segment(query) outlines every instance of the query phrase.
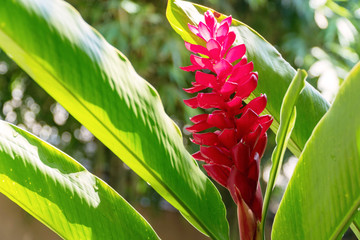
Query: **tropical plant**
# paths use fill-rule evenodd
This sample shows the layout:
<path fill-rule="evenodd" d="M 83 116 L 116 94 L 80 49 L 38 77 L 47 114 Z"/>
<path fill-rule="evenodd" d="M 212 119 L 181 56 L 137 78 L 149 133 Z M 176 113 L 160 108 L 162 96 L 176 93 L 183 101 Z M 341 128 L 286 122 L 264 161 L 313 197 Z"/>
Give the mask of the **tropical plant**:
<path fill-rule="evenodd" d="M 209 176 L 228 189 L 237 207 L 240 235 L 241 239 L 254 239 L 261 219 L 261 213 L 263 201 L 259 179 L 260 161 L 264 153 L 267 141 L 267 131 L 273 120 L 270 115 L 259 116 L 266 106 L 267 101 L 266 95 L 262 95 L 245 104 L 244 102 L 257 86 L 258 76 L 256 72 L 252 72 L 254 63 L 247 61 L 245 56 L 246 48 L 244 44 L 231 47 L 236 39 L 235 33 L 230 28 L 232 20 L 231 16 L 226 18 L 219 23 L 214 15 L 220 16 L 209 10 L 204 13 L 204 21 L 200 21 L 197 27 L 189 24 L 189 30 L 204 42 L 206 47 L 185 42 L 186 48 L 191 52 L 201 54 L 207 57 L 191 55 L 190 60 L 192 65 L 181 68 L 186 71 L 196 71 L 195 82 L 192 82 L 193 87 L 184 90 L 189 93 L 198 93 L 196 97 L 184 100 L 185 104 L 192 108 L 216 109 L 209 114 L 196 115 L 190 119 L 194 124 L 186 129 L 192 133 L 194 143 L 200 145 L 200 150 L 192 155 L 195 159 L 206 163 L 203 167 Z M 205 91 L 211 88 L 211 92 Z M 209 71 L 209 74 L 202 71 Z M 215 128 L 215 131 L 208 131 Z"/>
<path fill-rule="evenodd" d="M 100 34 L 85 23 L 77 12 L 68 4 L 60 0 L 3 0 L 0 9 L 0 47 L 45 90 L 152 187 L 182 213 L 184 217 L 200 231 L 214 239 L 229 239 L 229 228 L 225 216 L 225 208 L 219 193 L 184 147 L 180 130 L 164 111 L 156 90 L 137 74 L 125 56 L 106 42 Z M 299 159 L 298 163 L 275 218 L 272 234 L 273 239 L 338 239 L 350 225 L 356 235 L 360 236 L 360 218 L 357 214 L 360 203 L 360 182 L 357 176 L 360 163 L 360 116 L 355 107 L 360 100 L 357 93 L 360 89 L 360 64 L 356 65 L 347 77 L 331 107 L 312 86 L 304 81 L 306 73 L 300 69 L 297 73 L 266 40 L 245 24 L 233 19 L 230 29 L 236 34 L 235 45 L 245 44 L 247 60 L 252 61 L 259 76 L 258 86 L 245 101 L 248 105 L 263 93 L 267 95 L 268 102 L 264 112 L 273 116 L 272 130 L 277 133 L 277 145 L 272 158 L 273 164 L 263 206 L 262 225 L 264 223 L 271 192 L 287 146 Z M 140 214 L 107 184 L 87 171 L 71 157 L 29 133 L 1 120 L 0 129 L 0 191 L 65 239 L 158 239 L 157 234 Z M 204 46 L 204 42 L 189 30 L 188 24 L 198 25 L 208 8 L 188 2 L 168 0 L 167 17 L 172 26 L 188 44 Z M 228 17 L 211 10 L 220 22 Z M 256 239 L 262 234 L 255 234 Z"/>

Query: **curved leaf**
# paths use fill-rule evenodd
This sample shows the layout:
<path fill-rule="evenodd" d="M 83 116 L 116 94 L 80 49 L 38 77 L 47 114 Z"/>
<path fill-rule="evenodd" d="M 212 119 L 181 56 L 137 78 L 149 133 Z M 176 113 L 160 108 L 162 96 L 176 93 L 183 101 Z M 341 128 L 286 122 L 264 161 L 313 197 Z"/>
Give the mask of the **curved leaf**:
<path fill-rule="evenodd" d="M 358 239 L 360 239 L 360 219 L 359 210 L 355 217 L 353 222 L 350 225 L 351 229 L 357 238 Z"/>
<path fill-rule="evenodd" d="M 0 191 L 50 228 L 65 239 L 158 239 L 156 234 L 148 223 L 129 204 L 108 185 L 90 173 L 81 165 L 64 153 L 30 134 L 6 122 L 0 121 Z"/>
<path fill-rule="evenodd" d="M 299 69 L 296 74 L 289 87 L 284 97 L 280 113 L 280 125 L 278 131 L 276 135 L 276 141 L 277 145 L 273 151 L 271 159 L 272 161 L 272 165 L 264 199 L 262 216 L 261 227 L 263 235 L 263 239 L 265 239 L 264 230 L 265 222 L 271 194 L 275 184 L 276 178 L 281 168 L 286 148 L 292 131 L 295 125 L 296 115 L 296 109 L 295 105 L 299 96 L 301 92 L 305 86 L 305 81 L 307 74 L 305 70 L 301 70 Z"/>
<path fill-rule="evenodd" d="M 283 198 L 274 221 L 272 239 L 339 239 L 350 224 L 360 205 L 360 180 L 359 176 L 360 162 L 360 113 L 357 109 L 360 101 L 360 62 L 353 69 L 342 85 L 332 106 L 316 127 L 301 156 Z"/>
<path fill-rule="evenodd" d="M 261 36 L 251 28 L 237 20 L 233 19 L 231 30 L 235 32 L 237 36 L 235 43 L 236 45 L 244 43 L 247 49 L 247 58 L 254 63 L 254 68 L 259 74 L 259 81 L 258 86 L 248 100 L 249 101 L 262 93 L 266 93 L 268 99 L 268 103 L 264 113 L 271 114 L 274 118 L 271 129 L 276 133 L 279 126 L 280 116 L 280 110 L 283 98 L 287 89 L 296 72 L 281 56 L 278 51 Z M 322 98 L 318 91 L 306 82 L 306 86 L 299 97 L 297 107 L 298 116 L 296 120 L 297 124 L 289 141 L 289 149 L 297 156 L 299 156 L 314 127 L 328 109 L 329 105 L 326 100 Z M 209 9 L 203 6 L 184 1 L 176 0 L 168 0 L 167 17 L 174 30 L 186 41 L 196 44 L 203 44 L 202 40 L 191 33 L 186 24 L 197 24 L 203 17 L 203 13 Z M 221 14 L 217 14 L 220 21 L 227 16 Z"/>
<path fill-rule="evenodd" d="M 58 0 L 2 0 L 0 8 L 0 47 L 10 56 L 43 88 L 71 113 L 78 120 L 119 157 L 186 217 L 189 221 L 203 232 L 215 239 L 228 239 L 228 226 L 225 216 L 225 209 L 219 193 L 211 182 L 200 170 L 194 160 L 184 147 L 179 129 L 165 113 L 157 92 L 135 72 L 128 60 L 124 56 L 105 41 L 102 36 L 85 23 L 78 13 L 64 1 Z"/>

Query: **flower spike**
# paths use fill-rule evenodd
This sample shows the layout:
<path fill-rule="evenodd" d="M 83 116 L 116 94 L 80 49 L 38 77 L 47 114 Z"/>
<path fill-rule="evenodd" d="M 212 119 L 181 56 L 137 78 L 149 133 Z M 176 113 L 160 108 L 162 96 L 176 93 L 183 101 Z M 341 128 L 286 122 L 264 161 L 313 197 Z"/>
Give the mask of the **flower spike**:
<path fill-rule="evenodd" d="M 204 41 L 203 45 L 197 45 L 185 42 L 185 47 L 191 52 L 198 55 L 190 55 L 192 65 L 180 68 L 186 71 L 196 71 L 195 80 L 192 87 L 184 90 L 189 93 L 198 93 L 195 97 L 185 100 L 185 104 L 192 108 L 215 109 L 209 114 L 200 114 L 189 119 L 195 124 L 186 129 L 193 134 L 192 142 L 201 146 L 199 151 L 192 155 L 196 160 L 205 162 L 204 168 L 210 177 L 229 190 L 234 201 L 238 206 L 238 216 L 241 239 L 254 240 L 257 234 L 256 225 L 261 221 L 262 199 L 260 186 L 258 181 L 259 175 L 260 160 L 264 152 L 267 141 L 267 131 L 274 119 L 269 115 L 259 116 L 266 106 L 267 102 L 267 95 L 262 95 L 252 100 L 246 105 L 245 101 L 258 85 L 258 74 L 253 71 L 254 65 L 245 58 L 246 48 L 244 44 L 231 47 L 237 36 L 231 29 L 232 16 L 228 17 L 219 23 L 210 9 L 204 15 L 204 21 L 199 22 L 198 27 L 188 24 L 190 31 Z M 205 74 L 202 70 L 207 70 Z"/>

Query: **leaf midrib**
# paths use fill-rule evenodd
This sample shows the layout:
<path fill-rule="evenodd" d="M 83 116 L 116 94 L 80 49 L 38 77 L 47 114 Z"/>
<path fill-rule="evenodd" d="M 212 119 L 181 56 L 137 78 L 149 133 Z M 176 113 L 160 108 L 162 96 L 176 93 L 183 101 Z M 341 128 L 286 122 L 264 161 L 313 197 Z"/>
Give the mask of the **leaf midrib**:
<path fill-rule="evenodd" d="M 199 219 L 197 215 L 192 214 L 192 212 L 184 202 L 179 200 L 180 199 L 171 189 L 167 187 L 153 171 L 148 166 L 144 164 L 140 157 L 136 154 L 129 148 L 127 146 L 121 139 L 110 130 L 107 126 L 103 124 L 93 112 L 89 110 L 85 104 L 81 101 L 65 86 L 59 81 L 57 79 L 47 68 L 42 65 L 34 58 L 27 54 L 25 50 L 13 39 L 8 35 L 0 29 L 0 33 L 9 38 L 20 51 L 30 59 L 32 59 L 33 63 L 36 65 L 54 79 L 58 84 L 62 86 L 65 91 L 71 96 L 94 117 L 94 119 L 110 133 L 118 142 L 120 144 L 136 159 L 137 159 L 140 164 L 155 180 L 159 182 L 162 187 L 173 196 L 174 200 L 197 222 L 202 229 L 207 230 L 207 234 L 214 239 L 218 239 L 208 229 Z M 118 51 L 117 49 L 114 50 Z"/>

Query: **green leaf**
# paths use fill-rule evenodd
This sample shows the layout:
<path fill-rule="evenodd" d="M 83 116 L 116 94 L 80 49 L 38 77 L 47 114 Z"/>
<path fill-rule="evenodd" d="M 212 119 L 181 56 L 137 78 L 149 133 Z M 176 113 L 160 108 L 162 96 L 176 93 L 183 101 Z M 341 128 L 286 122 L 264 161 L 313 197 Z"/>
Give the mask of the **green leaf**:
<path fill-rule="evenodd" d="M 281 56 L 278 51 L 261 36 L 251 28 L 237 20 L 233 19 L 231 30 L 235 32 L 237 36 L 235 43 L 236 45 L 244 43 L 247 49 L 247 58 L 254 63 L 254 68 L 259 74 L 259 79 L 258 86 L 248 100 L 249 101 L 262 93 L 266 93 L 268 99 L 268 103 L 264 113 L 270 114 L 275 118 L 271 128 L 275 133 L 279 127 L 280 117 L 280 110 L 283 98 L 288 87 L 296 72 Z M 328 109 L 329 105 L 326 100 L 322 98 L 318 91 L 306 82 L 306 86 L 299 97 L 297 111 L 298 115 L 297 122 L 290 140 L 289 141 L 289 149 L 297 156 L 299 156 L 315 126 Z M 175 0 L 168 0 L 167 15 L 168 20 L 176 32 L 186 41 L 195 44 L 204 44 L 201 39 L 193 34 L 188 28 L 187 23 L 196 24 L 203 19 L 203 13 L 209 9 L 205 7 L 185 1 Z M 219 20 L 223 20 L 226 16 L 221 14 Z"/>
<path fill-rule="evenodd" d="M 64 153 L 25 131 L 0 120 L 0 191 L 50 228 L 65 239 L 159 239 L 151 227 L 140 214 L 108 185 L 87 171 L 84 167 Z"/>
<path fill-rule="evenodd" d="M 305 81 L 307 74 L 305 70 L 298 70 L 287 91 L 284 97 L 280 113 L 280 125 L 276 137 L 276 142 L 277 144 L 274 150 L 271 158 L 272 162 L 272 167 L 270 172 L 269 181 L 267 186 L 264 200 L 263 207 L 261 226 L 264 239 L 264 229 L 266 217 L 272 191 L 278 174 L 281 168 L 286 148 L 292 131 L 295 125 L 296 115 L 296 107 L 295 105 L 301 92 L 305 86 Z"/>
<path fill-rule="evenodd" d="M 352 222 L 350 226 L 351 228 L 351 229 L 356 236 L 358 240 L 359 238 L 360 240 L 360 232 L 359 217 L 358 219 L 359 214 L 359 212 L 356 217 L 355 217 L 353 222 Z"/>
<path fill-rule="evenodd" d="M 360 180 L 359 176 L 360 162 L 360 143 L 359 139 L 360 131 L 360 113 L 357 109 L 360 101 L 360 63 L 358 63 L 350 73 L 342 85 L 332 106 L 316 127 L 301 156 L 283 198 L 274 221 L 272 239 L 339 239 L 350 224 L 360 205 Z"/>
<path fill-rule="evenodd" d="M 360 239 L 360 213 L 358 208 L 358 211 L 353 220 L 353 221 L 350 226 L 352 231 L 356 235 L 357 239 Z M 359 156 L 360 158 L 360 128 L 358 128 L 357 133 L 357 147 Z"/>
<path fill-rule="evenodd" d="M 102 36 L 83 21 L 78 12 L 65 2 L 58 0 L 2 0 L 0 10 L 0 47 L 10 56 L 43 88 L 99 139 L 186 217 L 194 225 L 203 232 L 215 239 L 228 239 L 228 225 L 225 215 L 225 209 L 219 193 L 213 184 L 201 171 L 192 157 L 183 146 L 180 130 L 165 113 L 158 94 L 153 87 L 138 75 L 124 55 L 119 52 L 105 41 Z"/>

